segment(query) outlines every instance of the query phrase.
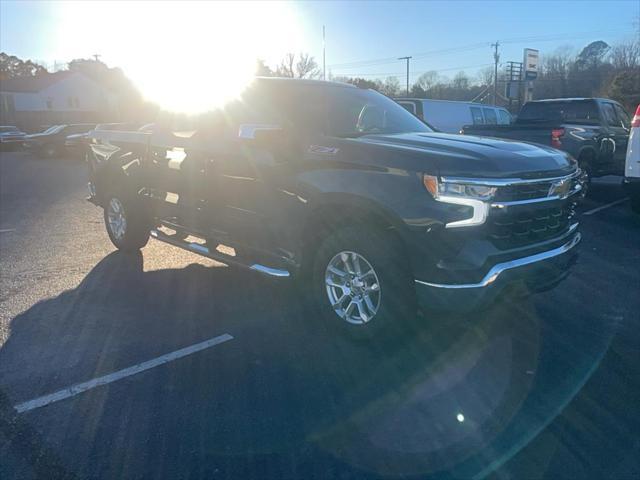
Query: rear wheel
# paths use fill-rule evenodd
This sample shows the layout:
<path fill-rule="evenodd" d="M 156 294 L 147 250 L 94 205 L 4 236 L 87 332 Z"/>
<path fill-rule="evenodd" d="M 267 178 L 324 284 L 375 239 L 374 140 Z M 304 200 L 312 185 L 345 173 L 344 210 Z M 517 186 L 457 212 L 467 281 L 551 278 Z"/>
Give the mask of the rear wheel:
<path fill-rule="evenodd" d="M 357 337 L 369 337 L 381 330 L 400 329 L 407 329 L 416 316 L 415 289 L 413 279 L 398 241 L 388 232 L 350 227 L 345 227 L 333 232 L 322 242 L 315 259 L 313 270 L 313 282 L 315 301 L 325 322 L 332 328 L 337 328 Z"/>
<path fill-rule="evenodd" d="M 104 207 L 104 219 L 106 228 L 110 239 L 117 248 L 124 251 L 135 251 L 140 249 L 147 244 L 150 234 L 150 224 L 149 217 L 141 206 L 139 201 L 127 198 L 125 195 L 111 195 Z"/>
<path fill-rule="evenodd" d="M 592 178 L 591 162 L 593 155 L 589 153 L 585 153 L 578 159 L 578 164 L 582 172 L 580 180 L 582 185 L 582 189 L 580 193 L 580 197 L 583 198 L 587 197 L 591 186 Z"/>

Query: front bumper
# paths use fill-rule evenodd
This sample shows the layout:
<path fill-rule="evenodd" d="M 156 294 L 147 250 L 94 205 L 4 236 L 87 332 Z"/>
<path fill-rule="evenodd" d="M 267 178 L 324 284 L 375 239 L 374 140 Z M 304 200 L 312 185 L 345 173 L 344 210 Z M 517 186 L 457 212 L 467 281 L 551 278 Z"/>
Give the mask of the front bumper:
<path fill-rule="evenodd" d="M 546 251 L 496 264 L 491 268 L 479 282 L 471 283 L 453 283 L 449 284 L 433 283 L 417 279 L 415 280 L 417 297 L 421 306 L 427 309 L 443 309 L 457 311 L 470 311 L 487 305 L 493 301 L 505 287 L 518 284 L 523 285 L 534 291 L 540 291 L 554 286 L 567 276 L 577 257 L 576 245 L 581 241 L 581 234 L 575 231 L 568 241 L 560 246 Z"/>

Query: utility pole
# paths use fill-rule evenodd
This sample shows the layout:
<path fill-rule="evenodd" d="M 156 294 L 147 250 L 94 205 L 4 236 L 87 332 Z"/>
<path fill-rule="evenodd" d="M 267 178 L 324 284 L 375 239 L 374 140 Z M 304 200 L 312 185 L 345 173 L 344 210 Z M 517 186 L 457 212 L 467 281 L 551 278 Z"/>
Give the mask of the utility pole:
<path fill-rule="evenodd" d="M 323 80 L 326 80 L 326 51 L 325 30 L 325 26 L 324 24 L 322 28 L 323 42 Z"/>
<path fill-rule="evenodd" d="M 398 60 L 406 60 L 406 71 L 407 69 L 406 78 L 406 95 L 408 98 L 409 94 L 409 62 L 412 57 L 413 56 L 407 56 L 405 57 L 399 57 Z"/>
<path fill-rule="evenodd" d="M 93 56 L 95 61 L 98 62 L 100 57 L 102 56 L 99 54 L 94 54 L 91 56 Z"/>
<path fill-rule="evenodd" d="M 496 43 L 490 45 L 495 48 L 494 49 L 494 81 L 493 104 L 497 106 L 497 85 L 498 65 L 500 56 L 498 52 L 499 42 L 500 41 L 496 41 Z"/>

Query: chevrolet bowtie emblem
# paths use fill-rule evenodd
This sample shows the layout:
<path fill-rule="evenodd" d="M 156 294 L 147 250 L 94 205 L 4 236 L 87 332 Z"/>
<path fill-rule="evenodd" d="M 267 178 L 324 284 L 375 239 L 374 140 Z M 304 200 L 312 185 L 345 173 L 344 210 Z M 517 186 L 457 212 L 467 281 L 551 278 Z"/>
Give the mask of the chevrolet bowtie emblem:
<path fill-rule="evenodd" d="M 549 189 L 548 196 L 557 196 L 561 197 L 565 196 L 569 193 L 570 185 L 571 183 L 569 179 L 564 179 L 557 181 L 553 182 Z"/>

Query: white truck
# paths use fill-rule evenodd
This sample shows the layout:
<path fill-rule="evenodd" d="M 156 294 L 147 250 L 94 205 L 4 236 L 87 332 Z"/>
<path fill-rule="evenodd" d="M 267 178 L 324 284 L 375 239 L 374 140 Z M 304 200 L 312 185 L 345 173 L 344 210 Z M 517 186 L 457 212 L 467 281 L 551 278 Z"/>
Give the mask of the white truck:
<path fill-rule="evenodd" d="M 627 190 L 630 197 L 632 210 L 637 213 L 640 213 L 640 105 L 638 105 L 631 124 L 629 140 L 627 148 L 624 179 L 624 185 Z"/>

